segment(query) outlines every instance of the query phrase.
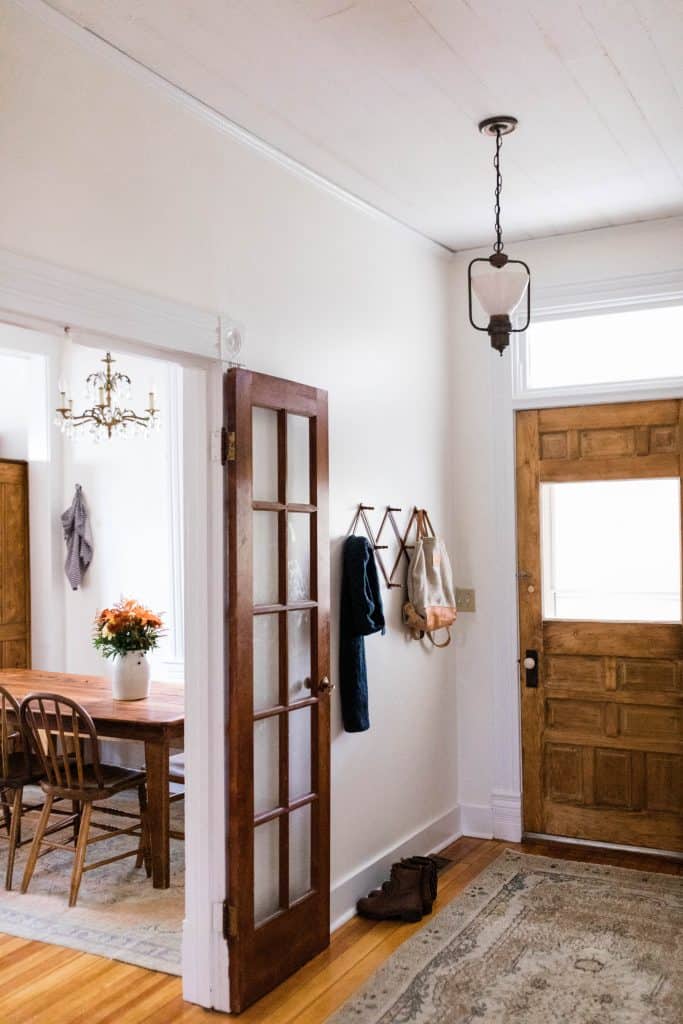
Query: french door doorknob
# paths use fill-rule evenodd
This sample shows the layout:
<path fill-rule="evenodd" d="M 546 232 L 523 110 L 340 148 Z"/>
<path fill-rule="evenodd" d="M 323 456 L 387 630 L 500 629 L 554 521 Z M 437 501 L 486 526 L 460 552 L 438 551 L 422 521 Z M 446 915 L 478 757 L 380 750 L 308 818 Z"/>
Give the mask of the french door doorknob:
<path fill-rule="evenodd" d="M 329 678 L 325 675 L 320 682 L 318 688 L 319 692 L 330 692 L 335 689 L 335 684 L 330 682 Z"/>

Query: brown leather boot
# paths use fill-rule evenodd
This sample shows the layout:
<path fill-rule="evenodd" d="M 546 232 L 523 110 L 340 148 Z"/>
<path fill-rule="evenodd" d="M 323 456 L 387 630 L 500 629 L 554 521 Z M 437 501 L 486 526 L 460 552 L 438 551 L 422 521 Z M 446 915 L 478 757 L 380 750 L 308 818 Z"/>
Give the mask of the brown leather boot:
<path fill-rule="evenodd" d="M 417 856 L 413 856 L 404 860 L 404 863 L 414 866 L 419 866 L 422 870 L 422 884 L 423 914 L 431 913 L 433 904 L 437 897 L 437 892 L 438 878 L 436 865 L 430 857 Z"/>
<path fill-rule="evenodd" d="M 358 913 L 362 916 L 378 920 L 399 919 L 410 922 L 420 921 L 422 914 L 422 868 L 401 863 L 392 866 L 390 879 L 376 895 L 371 895 L 358 901 L 357 907 Z"/>
<path fill-rule="evenodd" d="M 420 887 L 422 902 L 422 914 L 432 913 L 432 908 L 437 895 L 437 870 L 434 862 L 430 857 L 414 856 L 409 858 L 405 858 L 398 863 L 420 869 L 421 873 L 421 880 Z M 383 889 L 376 889 L 369 894 L 369 898 L 374 898 L 382 894 Z"/>

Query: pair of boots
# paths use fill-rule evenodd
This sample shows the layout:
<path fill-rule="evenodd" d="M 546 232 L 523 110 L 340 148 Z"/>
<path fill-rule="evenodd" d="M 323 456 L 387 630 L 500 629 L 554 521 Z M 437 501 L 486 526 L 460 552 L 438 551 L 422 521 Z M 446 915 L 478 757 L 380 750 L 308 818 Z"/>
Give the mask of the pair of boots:
<path fill-rule="evenodd" d="M 433 860 L 428 857 L 413 856 L 392 865 L 390 879 L 382 884 L 382 888 L 371 892 L 367 897 L 358 901 L 357 907 L 358 913 L 362 916 L 378 920 L 398 919 L 409 922 L 419 921 L 423 915 L 430 913 L 437 894 L 437 869 Z"/>

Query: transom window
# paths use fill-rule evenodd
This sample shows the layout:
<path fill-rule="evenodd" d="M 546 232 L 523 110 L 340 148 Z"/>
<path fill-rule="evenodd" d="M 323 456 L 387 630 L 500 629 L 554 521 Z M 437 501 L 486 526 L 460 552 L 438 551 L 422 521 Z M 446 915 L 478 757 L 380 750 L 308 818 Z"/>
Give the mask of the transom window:
<path fill-rule="evenodd" d="M 683 379 L 683 304 L 678 304 L 545 320 L 533 320 L 522 342 L 523 375 L 522 390 L 527 391 L 624 385 L 657 381 Z"/>

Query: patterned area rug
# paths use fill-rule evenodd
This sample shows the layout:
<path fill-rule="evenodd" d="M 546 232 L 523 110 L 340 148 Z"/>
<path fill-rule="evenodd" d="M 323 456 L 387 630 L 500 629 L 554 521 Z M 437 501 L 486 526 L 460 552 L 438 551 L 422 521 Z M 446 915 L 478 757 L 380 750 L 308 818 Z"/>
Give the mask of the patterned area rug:
<path fill-rule="evenodd" d="M 6 892 L 4 885 L 7 845 L 0 842 L 0 932 L 68 947 L 175 975 L 181 975 L 181 932 L 184 913 L 184 842 L 171 840 L 171 887 L 167 890 L 155 890 L 143 869 L 134 869 L 135 858 L 125 859 L 84 874 L 76 907 L 68 908 L 69 881 L 73 859 L 68 852 L 54 851 L 39 859 L 28 892 L 22 896 L 19 888 L 30 845 L 23 846 L 17 853 L 12 891 Z M 135 845 L 136 840 L 123 836 L 90 847 L 87 860 L 102 859 Z M 171 804 L 174 828 L 182 828 L 182 802 Z M 25 817 L 26 836 L 32 834 L 38 814 L 32 813 Z M 130 798 L 123 794 L 116 801 L 122 808 Z M 35 795 L 27 789 L 26 798 L 31 803 Z M 122 819 L 108 818 L 120 828 Z M 106 821 L 100 810 L 94 816 Z"/>
<path fill-rule="evenodd" d="M 426 927 L 409 939 L 351 1000 L 330 1019 L 330 1024 L 546 1024 L 677 1024 L 683 1021 L 683 960 L 680 943 L 683 926 L 683 881 L 681 877 L 558 860 L 506 851 Z"/>

